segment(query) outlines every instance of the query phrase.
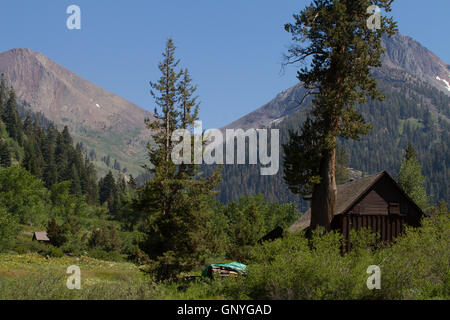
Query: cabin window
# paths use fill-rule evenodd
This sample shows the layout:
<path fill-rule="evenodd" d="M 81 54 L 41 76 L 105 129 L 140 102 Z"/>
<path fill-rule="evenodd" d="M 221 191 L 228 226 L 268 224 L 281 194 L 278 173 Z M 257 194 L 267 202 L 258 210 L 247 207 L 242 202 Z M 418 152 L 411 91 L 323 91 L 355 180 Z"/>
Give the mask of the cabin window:
<path fill-rule="evenodd" d="M 389 214 L 395 214 L 399 215 L 400 213 L 400 204 L 398 203 L 389 203 Z"/>

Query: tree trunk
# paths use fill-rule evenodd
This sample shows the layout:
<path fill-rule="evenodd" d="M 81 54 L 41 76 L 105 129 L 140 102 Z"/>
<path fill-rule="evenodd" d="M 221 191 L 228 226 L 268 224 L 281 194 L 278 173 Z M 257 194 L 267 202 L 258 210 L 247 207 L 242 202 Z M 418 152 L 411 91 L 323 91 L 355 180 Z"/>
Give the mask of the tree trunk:
<path fill-rule="evenodd" d="M 320 184 L 315 185 L 312 196 L 311 217 L 311 228 L 314 229 L 318 227 L 324 227 L 327 232 L 331 229 L 331 222 L 336 212 L 337 196 L 337 189 L 335 171 L 336 150 L 334 149 L 326 153 L 322 158 L 320 165 L 320 174 L 321 180 Z"/>

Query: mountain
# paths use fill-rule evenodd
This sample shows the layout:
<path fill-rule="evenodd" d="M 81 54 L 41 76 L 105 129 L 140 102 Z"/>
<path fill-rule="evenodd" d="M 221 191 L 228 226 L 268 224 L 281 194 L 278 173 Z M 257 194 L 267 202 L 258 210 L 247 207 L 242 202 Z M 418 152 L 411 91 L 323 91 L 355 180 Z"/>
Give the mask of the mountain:
<path fill-rule="evenodd" d="M 379 89 L 386 98 L 383 102 L 371 101 L 357 107 L 367 121 L 373 124 L 373 130 L 359 141 L 340 140 L 340 144 L 344 146 L 347 152 L 349 166 L 367 175 L 386 170 L 394 177 L 397 177 L 406 146 L 411 142 L 416 149 L 427 180 L 427 192 L 432 195 L 433 204 L 440 200 L 450 201 L 450 172 L 448 168 L 450 161 L 450 85 L 450 66 L 412 38 L 399 34 L 383 41 L 387 51 L 383 57 L 383 67 L 373 70 Z M 230 124 L 223 128 L 259 128 L 268 127 L 280 129 L 280 139 L 282 144 L 287 142 L 289 130 L 297 131 L 301 129 L 302 123 L 311 105 L 311 99 L 306 99 L 303 104 L 299 105 L 305 91 L 300 83 L 280 93 L 267 104 Z M 309 206 L 297 195 L 293 195 L 285 185 L 282 176 L 283 167 L 275 176 L 260 176 L 258 165 L 249 165 L 231 166 L 226 165 L 222 171 L 223 180 L 220 186 L 220 199 L 225 202 L 237 200 L 242 196 L 263 193 L 269 200 L 285 202 L 295 201 L 303 212 Z M 280 153 L 280 165 L 284 156 Z"/>
<path fill-rule="evenodd" d="M 383 40 L 386 51 L 382 58 L 383 64 L 382 68 L 374 70 L 376 78 L 381 79 L 397 81 L 399 76 L 405 77 L 408 81 L 415 82 L 424 82 L 429 85 L 450 96 L 450 65 L 443 61 L 433 53 L 412 38 L 398 33 L 392 37 Z M 224 127 L 224 129 L 229 128 L 242 128 L 242 129 L 267 127 L 281 122 L 282 120 L 300 110 L 299 104 L 305 92 L 304 88 L 301 84 L 297 84 L 292 87 L 280 93 L 272 100 L 261 107 Z M 310 100 L 307 99 L 302 105 L 307 105 Z M 391 78 L 398 78 L 394 80 Z"/>
<path fill-rule="evenodd" d="M 148 118 L 153 119 L 153 114 L 114 94 L 88 81 L 41 54 L 27 49 L 13 49 L 0 54 L 0 73 L 5 74 L 8 84 L 14 88 L 20 102 L 35 112 L 39 112 L 60 127 L 67 125 L 76 142 L 82 142 L 86 151 L 95 150 L 90 153 L 100 173 L 104 173 L 109 169 L 106 162 L 112 167 L 115 159 L 121 165 L 121 171 L 126 167 L 127 172 L 135 175 L 143 171 L 140 167 L 146 160 L 146 145 L 151 133 L 145 128 L 144 119 Z M 101 162 L 101 158 L 110 160 Z"/>
<path fill-rule="evenodd" d="M 410 37 L 398 33 L 391 38 L 388 38 L 384 41 L 386 52 L 383 58 L 383 64 L 384 68 L 390 68 L 396 70 L 405 71 L 415 78 L 425 82 L 449 95 L 450 97 L 450 65 L 443 61 L 432 52 Z"/>

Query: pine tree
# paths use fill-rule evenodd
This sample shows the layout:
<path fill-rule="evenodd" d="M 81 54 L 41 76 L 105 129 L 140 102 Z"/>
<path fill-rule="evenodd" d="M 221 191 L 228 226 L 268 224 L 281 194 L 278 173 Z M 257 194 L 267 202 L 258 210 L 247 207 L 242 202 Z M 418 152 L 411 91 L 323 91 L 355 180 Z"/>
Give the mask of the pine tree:
<path fill-rule="evenodd" d="M 115 179 L 111 171 L 103 178 L 99 182 L 99 192 L 100 204 L 102 205 L 107 201 L 109 211 L 112 215 L 116 215 L 118 211 L 119 207 L 119 202 L 118 198 L 119 196 L 118 191 L 118 187 L 116 183 Z"/>
<path fill-rule="evenodd" d="M 175 59 L 175 48 L 173 41 L 169 38 L 159 66 L 161 77 L 157 83 L 150 83 L 152 89 L 151 93 L 159 109 L 155 108 L 156 122 L 146 121 L 147 127 L 155 132 L 153 136 L 154 144 L 148 144 L 150 162 L 153 166 L 147 168 L 153 177 L 140 192 L 137 209 L 145 214 L 148 218 L 149 223 L 146 231 L 148 238 L 140 247 L 153 259 L 153 267 L 159 280 L 173 278 L 178 271 L 188 270 L 201 261 L 202 242 L 206 229 L 205 225 L 210 219 L 205 198 L 212 194 L 212 189 L 218 184 L 218 173 L 206 178 L 197 177 L 198 167 L 190 164 L 176 165 L 172 162 L 171 153 L 175 144 L 172 140 L 172 133 L 177 129 L 192 129 L 198 117 L 198 104 L 194 95 L 196 87 L 191 84 L 191 80 L 187 70 L 176 71 L 179 61 Z"/>
<path fill-rule="evenodd" d="M 34 139 L 30 138 L 25 142 L 24 147 L 24 157 L 22 161 L 22 166 L 33 175 L 40 178 L 42 175 L 42 166 L 39 160 L 40 152 L 38 152 L 38 148 Z"/>
<path fill-rule="evenodd" d="M 429 198 L 426 192 L 425 186 L 426 180 L 422 173 L 422 167 L 416 158 L 416 154 L 415 150 L 411 144 L 409 144 L 405 152 L 405 157 L 402 163 L 399 174 L 398 178 L 398 182 L 401 187 L 416 204 L 423 210 L 427 210 L 429 207 Z"/>
<path fill-rule="evenodd" d="M 28 111 L 25 121 L 24 119 L 24 126 L 23 124 L 24 129 L 24 133 L 28 136 L 32 136 L 33 134 L 33 130 L 34 128 L 33 123 L 31 119 L 31 115 Z"/>
<path fill-rule="evenodd" d="M 98 203 L 99 199 L 99 194 L 97 180 L 97 174 L 94 165 L 88 161 L 88 159 L 87 158 L 85 163 L 86 171 L 86 200 L 89 204 L 93 205 Z"/>
<path fill-rule="evenodd" d="M 55 162 L 57 166 L 58 178 L 58 182 L 66 181 L 70 180 L 71 171 L 69 169 L 69 160 L 69 156 L 68 152 L 69 146 L 65 144 L 64 139 L 61 133 L 58 133 L 56 139 L 55 158 Z"/>
<path fill-rule="evenodd" d="M 44 140 L 42 146 L 43 144 L 42 150 L 43 156 L 45 163 L 43 177 L 47 188 L 50 189 L 54 184 L 58 183 L 58 174 L 55 156 L 56 142 L 58 133 L 54 126 L 50 125 L 47 131 L 48 131 L 47 135 Z"/>
<path fill-rule="evenodd" d="M 311 95 L 313 107 L 300 134 L 291 132 L 289 143 L 283 147 L 286 153 L 284 174 L 285 180 L 293 192 L 312 196 L 311 211 L 311 227 L 323 226 L 328 231 L 336 210 L 337 191 L 335 166 L 337 137 L 356 140 L 369 131 L 371 127 L 354 107 L 356 103 L 364 103 L 368 97 L 381 100 L 383 95 L 377 90 L 377 83 L 371 73 L 371 68 L 381 66 L 380 58 L 383 50 L 381 38 L 383 34 L 393 35 L 396 28 L 395 22 L 390 18 L 382 17 L 380 29 L 374 31 L 369 29 L 366 24 L 368 16 L 366 12 L 369 6 L 376 5 L 387 12 L 391 10 L 391 0 L 315 0 L 298 14 L 294 15 L 295 24 L 285 24 L 285 30 L 292 34 L 293 46 L 289 49 L 286 63 L 310 62 L 309 66 L 302 67 L 297 73 L 297 77 L 307 90 L 307 95 Z"/>
<path fill-rule="evenodd" d="M 180 113 L 179 115 L 181 124 L 181 128 L 192 128 L 192 127 L 197 119 L 198 121 L 199 104 L 197 101 L 198 97 L 194 95 L 198 87 L 192 84 L 192 79 L 187 68 L 182 71 L 181 80 L 178 85 L 178 89 L 180 97 Z"/>
<path fill-rule="evenodd" d="M 0 167 L 6 168 L 11 166 L 11 157 L 7 142 L 0 139 Z"/>
<path fill-rule="evenodd" d="M 7 131 L 10 137 L 14 139 L 22 146 L 23 142 L 23 138 L 22 133 L 23 135 L 22 123 L 17 112 L 17 104 L 15 91 L 12 88 L 9 92 L 9 96 L 4 109 L 3 116 L 3 121 L 5 122 Z"/>
<path fill-rule="evenodd" d="M 4 111 L 6 104 L 7 100 L 8 92 L 6 84 L 6 80 L 4 74 L 1 74 L 0 85 L 0 120 L 3 120 Z"/>
<path fill-rule="evenodd" d="M 405 152 L 405 160 L 408 161 L 411 159 L 416 158 L 417 158 L 417 156 L 416 152 L 414 148 L 411 144 L 409 144 L 406 149 Z"/>
<path fill-rule="evenodd" d="M 73 194 L 79 196 L 80 196 L 82 192 L 81 188 L 81 184 L 77 169 L 75 165 L 73 163 L 72 168 L 72 177 L 71 182 L 72 180 L 71 186 L 71 190 L 70 188 L 71 194 Z"/>
<path fill-rule="evenodd" d="M 55 217 L 53 217 L 48 223 L 47 230 L 47 234 L 51 244 L 58 247 L 63 245 L 67 240 L 66 231 L 64 227 L 57 224 Z"/>

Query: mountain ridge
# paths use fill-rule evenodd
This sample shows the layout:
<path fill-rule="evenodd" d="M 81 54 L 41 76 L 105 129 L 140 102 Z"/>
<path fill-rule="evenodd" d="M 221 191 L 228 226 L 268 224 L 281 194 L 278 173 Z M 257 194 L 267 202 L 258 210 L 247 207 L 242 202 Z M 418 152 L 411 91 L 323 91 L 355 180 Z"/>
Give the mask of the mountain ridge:
<path fill-rule="evenodd" d="M 26 48 L 16 48 L 0 54 L 0 73 L 5 74 L 8 84 L 14 88 L 19 101 L 25 103 L 35 111 L 41 112 L 47 118 L 59 126 L 68 126 L 76 141 L 81 142 L 89 149 L 93 149 L 101 156 L 110 156 L 119 161 L 131 173 L 135 175 L 141 172 L 140 165 L 146 161 L 146 155 L 145 146 L 151 135 L 150 131 L 145 128 L 144 118 L 154 119 L 153 114 L 117 95 L 106 90 L 64 67 L 43 55 Z M 103 168 L 99 160 L 97 165 L 103 173 L 109 168 Z"/>
<path fill-rule="evenodd" d="M 389 40 L 385 39 L 387 50 L 383 58 L 383 66 L 373 70 L 379 89 L 387 98 L 383 101 L 368 101 L 364 104 L 356 105 L 366 121 L 373 124 L 373 129 L 359 141 L 339 139 L 339 143 L 346 149 L 348 157 L 348 166 L 360 171 L 365 175 L 387 170 L 394 178 L 399 171 L 405 148 L 411 142 L 416 149 L 426 180 L 427 193 L 433 196 L 431 202 L 435 203 L 440 200 L 450 201 L 450 171 L 448 167 L 450 160 L 450 93 L 445 82 L 435 77 L 450 82 L 450 76 L 447 71 L 450 66 L 441 60 L 437 56 L 410 37 L 398 34 Z M 264 177 L 259 175 L 259 165 L 224 166 L 222 170 L 223 179 L 219 187 L 220 192 L 219 197 L 222 202 L 238 201 L 240 197 L 262 193 L 268 200 L 285 203 L 296 202 L 300 211 L 306 210 L 309 205 L 301 197 L 290 192 L 283 180 L 282 150 L 280 150 L 280 169 L 277 175 Z M 305 91 L 300 83 L 280 93 L 268 103 L 231 123 L 222 129 L 242 129 L 271 127 L 280 130 L 280 145 L 288 142 L 289 131 L 297 132 L 301 127 L 307 113 L 311 107 L 311 98 L 306 99 L 303 104 L 299 105 Z"/>
<path fill-rule="evenodd" d="M 440 58 L 411 37 L 397 33 L 391 38 L 384 38 L 383 41 L 386 51 L 382 58 L 383 66 L 374 70 L 374 77 L 384 77 L 387 73 L 390 77 L 391 75 L 398 72 L 407 77 L 412 77 L 418 80 L 426 83 L 450 96 L 450 87 L 445 82 L 450 83 L 450 65 L 441 60 Z M 223 129 L 239 128 L 243 129 L 267 127 L 279 122 L 288 116 L 296 112 L 303 106 L 308 104 L 312 99 L 306 99 L 301 107 L 299 104 L 303 96 L 305 91 L 301 83 L 298 83 L 280 93 L 273 99 L 264 105 L 223 127 Z"/>

